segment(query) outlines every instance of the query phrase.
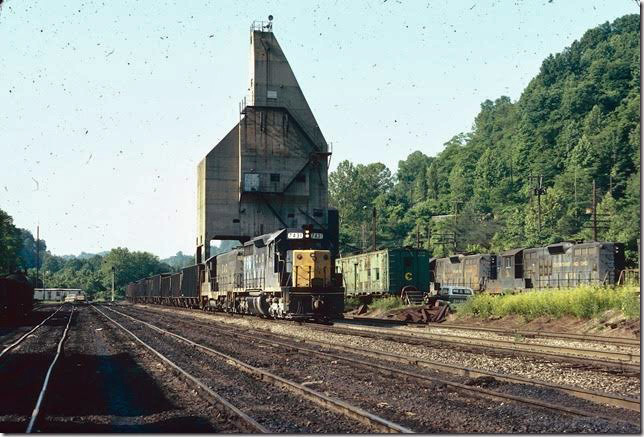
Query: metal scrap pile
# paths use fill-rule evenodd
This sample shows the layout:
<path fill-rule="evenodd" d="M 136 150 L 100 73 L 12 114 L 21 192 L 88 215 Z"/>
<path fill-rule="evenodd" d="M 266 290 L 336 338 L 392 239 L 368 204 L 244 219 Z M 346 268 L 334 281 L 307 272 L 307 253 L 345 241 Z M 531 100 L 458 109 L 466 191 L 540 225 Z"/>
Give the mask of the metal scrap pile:
<path fill-rule="evenodd" d="M 441 301 L 437 301 L 432 305 L 426 305 L 419 308 L 409 308 L 402 311 L 395 315 L 392 319 L 406 321 L 416 323 L 439 323 L 444 321 L 449 312 L 449 305 Z"/>

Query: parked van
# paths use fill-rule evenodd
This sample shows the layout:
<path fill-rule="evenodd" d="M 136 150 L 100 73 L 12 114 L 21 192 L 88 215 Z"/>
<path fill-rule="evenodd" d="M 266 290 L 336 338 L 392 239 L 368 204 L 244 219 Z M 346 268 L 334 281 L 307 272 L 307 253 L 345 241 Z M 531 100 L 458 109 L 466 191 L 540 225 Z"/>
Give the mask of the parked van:
<path fill-rule="evenodd" d="M 438 293 L 438 298 L 452 303 L 461 303 L 466 301 L 474 295 L 472 288 L 459 286 L 442 286 Z"/>

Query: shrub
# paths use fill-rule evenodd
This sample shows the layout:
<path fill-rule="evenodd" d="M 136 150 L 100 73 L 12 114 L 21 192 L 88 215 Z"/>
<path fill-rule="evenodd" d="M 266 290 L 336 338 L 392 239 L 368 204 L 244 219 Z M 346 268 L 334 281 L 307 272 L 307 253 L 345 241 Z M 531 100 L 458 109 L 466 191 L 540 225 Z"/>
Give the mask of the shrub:
<path fill-rule="evenodd" d="M 384 297 L 386 298 L 375 299 L 370 306 L 373 309 L 379 309 L 385 311 L 394 309 L 405 306 L 404 302 L 400 297 L 396 296 Z"/>
<path fill-rule="evenodd" d="M 459 307 L 459 313 L 482 317 L 516 315 L 520 315 L 530 320 L 540 316 L 551 316 L 557 318 L 567 315 L 588 319 L 596 316 L 607 310 L 619 310 L 628 318 L 640 318 L 640 299 L 637 287 L 626 287 L 612 288 L 596 286 L 582 286 L 575 288 L 536 291 L 529 291 L 516 294 L 497 296 L 486 294 L 478 294 Z"/>
<path fill-rule="evenodd" d="M 345 311 L 349 311 L 359 307 L 360 305 L 360 300 L 356 297 L 345 297 L 344 302 L 344 307 Z"/>

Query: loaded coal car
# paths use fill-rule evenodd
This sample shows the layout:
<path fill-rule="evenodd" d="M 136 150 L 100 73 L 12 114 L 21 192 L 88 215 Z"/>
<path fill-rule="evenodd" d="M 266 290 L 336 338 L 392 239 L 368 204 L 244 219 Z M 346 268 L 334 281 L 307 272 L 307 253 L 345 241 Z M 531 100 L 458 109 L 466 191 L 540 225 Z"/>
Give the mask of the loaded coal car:
<path fill-rule="evenodd" d="M 178 306 L 190 308 L 199 308 L 199 297 L 200 287 L 199 285 L 200 273 L 203 269 L 203 265 L 198 264 L 192 266 L 186 267 L 181 270 L 181 280 L 179 286 L 179 294 L 176 300 Z"/>
<path fill-rule="evenodd" d="M 497 272 L 497 256 L 493 254 L 487 254 L 455 255 L 442 258 L 432 258 L 429 263 L 429 268 L 433 290 L 438 291 L 441 287 L 448 286 L 466 287 L 476 291 L 484 291 L 491 280 L 495 280 Z"/>
<path fill-rule="evenodd" d="M 23 272 L 17 272 L 9 275 L 0 276 L 0 323 L 10 323 L 18 321 L 24 318 L 32 311 L 33 305 L 34 287 L 28 277 Z"/>
<path fill-rule="evenodd" d="M 180 271 L 171 275 L 170 276 L 170 287 L 166 301 L 164 303 L 175 306 L 179 306 L 180 300 L 179 302 L 180 294 L 181 277 L 182 275 Z"/>
<path fill-rule="evenodd" d="M 392 248 L 344 257 L 336 260 L 336 272 L 341 273 L 347 296 L 356 297 L 367 302 L 374 298 L 384 297 L 393 295 L 400 296 L 412 303 L 422 303 L 423 294 L 429 291 L 429 273 L 428 266 L 430 255 L 427 250 L 416 248 Z"/>
<path fill-rule="evenodd" d="M 216 310 L 269 317 L 304 320 L 309 319 L 321 320 L 341 316 L 344 308 L 344 292 L 340 275 L 333 272 L 332 244 L 323 231 L 305 225 L 302 229 L 284 229 L 254 238 L 243 245 L 210 259 L 204 264 L 201 274 L 201 306 L 208 310 Z"/>

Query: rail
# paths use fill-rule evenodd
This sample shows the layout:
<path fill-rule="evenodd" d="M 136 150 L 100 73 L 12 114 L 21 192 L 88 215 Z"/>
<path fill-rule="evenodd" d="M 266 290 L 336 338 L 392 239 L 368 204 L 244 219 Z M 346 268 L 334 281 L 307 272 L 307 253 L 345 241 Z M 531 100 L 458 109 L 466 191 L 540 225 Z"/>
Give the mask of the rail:
<path fill-rule="evenodd" d="M 382 360 L 421 367 L 472 378 L 483 376 L 488 376 L 497 380 L 517 384 L 526 384 L 534 386 L 557 390 L 579 398 L 636 411 L 640 411 L 640 399 L 626 396 L 619 396 L 609 393 L 603 393 L 576 387 L 562 385 L 511 375 L 497 373 L 484 370 L 452 365 L 437 361 L 427 360 L 390 353 L 370 350 L 319 340 L 306 340 L 298 338 L 297 343 L 316 345 L 329 349 L 340 350 L 354 354 Z M 243 334 L 243 329 L 232 327 L 228 324 L 224 327 L 218 322 L 208 324 L 195 320 L 197 324 L 217 329 L 222 328 L 235 333 L 235 337 L 240 337 L 270 345 L 278 344 L 282 346 L 312 353 L 317 352 L 303 347 L 299 344 L 284 343 L 277 340 L 269 340 Z M 265 329 L 253 327 L 253 330 L 268 336 L 278 337 L 278 335 Z M 345 359 L 339 356 L 334 356 L 333 359 Z"/>
<path fill-rule="evenodd" d="M 100 310 L 96 306 L 92 304 L 92 308 L 101 314 L 116 326 L 128 334 L 148 350 L 155 355 L 165 363 L 177 371 L 183 377 L 194 384 L 201 392 L 205 393 L 212 399 L 213 399 L 230 414 L 231 413 L 240 420 L 245 427 L 247 431 L 252 432 L 267 433 L 270 431 L 257 422 L 207 386 L 195 377 L 148 344 L 132 332 Z M 109 308 L 108 309 L 115 312 L 118 312 Z"/>
<path fill-rule="evenodd" d="M 511 355 L 523 355 L 593 366 L 599 368 L 607 368 L 640 373 L 640 366 L 639 361 L 635 362 L 633 354 L 619 352 L 597 351 L 589 349 L 578 349 L 574 348 L 532 344 L 520 345 L 515 342 L 504 340 L 493 340 L 487 339 L 479 341 L 458 336 L 424 334 L 426 335 L 410 335 L 398 333 L 387 332 L 370 328 L 340 327 L 334 325 L 325 327 L 311 326 L 311 329 L 326 330 L 341 334 L 352 335 L 418 344 L 426 344 L 439 343 L 452 346 L 469 347 L 491 350 L 495 353 L 503 353 Z M 603 360 L 592 358 L 594 356 L 622 356 L 627 360 Z"/>
<path fill-rule="evenodd" d="M 603 336 L 580 334 L 558 333 L 546 331 L 536 330 L 507 329 L 475 326 L 471 325 L 463 325 L 442 323 L 436 326 L 429 326 L 430 329 L 443 329 L 466 330 L 490 332 L 498 334 L 511 336 L 518 335 L 528 338 L 535 338 L 539 337 L 546 338 L 552 338 L 583 341 L 581 342 L 606 343 L 623 346 L 640 346 L 641 342 L 639 339 L 632 339 Z"/>
<path fill-rule="evenodd" d="M 383 432 L 406 433 L 412 433 L 413 431 L 340 400 L 332 398 L 307 387 L 246 363 L 231 356 L 195 342 L 175 333 L 171 332 L 149 323 L 108 307 L 107 309 L 146 326 L 163 334 L 171 336 L 202 350 L 212 355 L 223 359 L 229 364 L 245 372 L 258 377 L 276 386 L 290 391 L 331 411 L 338 413 Z"/>
<path fill-rule="evenodd" d="M 21 343 L 26 339 L 34 332 L 39 328 L 57 313 L 62 309 L 63 303 L 56 311 L 46 318 L 32 329 L 26 333 L 13 343 L 4 348 L 0 353 L 0 359 L 4 355 L 9 351 Z"/>
<path fill-rule="evenodd" d="M 66 339 L 73 316 L 75 308 L 73 306 L 66 326 L 62 336 L 58 344 L 56 353 L 48 369 L 40 392 L 25 433 L 32 433 L 39 417 L 40 416 L 42 403 L 45 397 L 49 382 L 54 368 L 61 354 L 63 345 Z"/>
<path fill-rule="evenodd" d="M 401 363 L 430 368 L 473 378 L 481 376 L 490 376 L 498 380 L 518 384 L 527 384 L 535 386 L 558 390 L 580 398 L 586 399 L 636 411 L 640 409 L 640 399 L 616 396 L 608 393 L 601 393 L 568 386 L 563 386 L 516 376 L 499 374 L 476 369 L 454 366 L 438 362 L 407 357 L 395 354 L 373 351 L 368 351 L 349 346 L 326 342 L 322 340 L 308 340 L 298 339 L 295 343 L 263 338 L 243 333 L 241 329 L 228 325 L 224 327 L 218 323 L 214 324 L 194 320 L 196 324 L 207 326 L 226 335 L 233 333 L 235 338 L 240 338 L 274 347 L 293 349 L 305 354 L 318 356 L 334 360 L 345 361 L 364 368 L 376 369 L 387 375 L 396 374 L 402 377 L 408 377 L 448 385 L 462 391 L 478 394 L 487 398 L 505 401 L 513 401 L 554 411 L 582 417 L 597 417 L 612 421 L 616 421 L 614 417 L 576 409 L 565 406 L 507 394 L 500 392 L 479 388 L 409 371 L 367 362 L 325 351 L 320 351 L 301 346 L 301 342 L 321 346 L 328 349 L 340 350 L 363 356 Z M 252 328 L 253 330 L 272 337 L 279 337 L 274 332 L 259 328 Z"/>

